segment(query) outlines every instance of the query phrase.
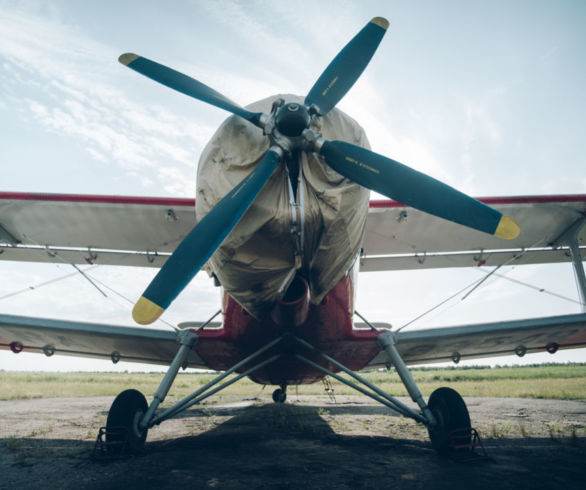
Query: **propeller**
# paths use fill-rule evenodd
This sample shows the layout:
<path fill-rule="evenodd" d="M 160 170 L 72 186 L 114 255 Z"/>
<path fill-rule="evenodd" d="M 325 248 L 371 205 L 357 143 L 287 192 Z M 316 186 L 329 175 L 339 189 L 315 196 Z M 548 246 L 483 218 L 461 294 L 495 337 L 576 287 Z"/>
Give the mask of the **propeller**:
<path fill-rule="evenodd" d="M 272 147 L 263 157 L 252 172 L 235 187 L 202 218 L 184 239 L 159 271 L 134 307 L 132 314 L 135 321 L 141 324 L 149 324 L 155 321 L 191 280 L 235 226 L 264 186 L 280 162 L 283 152 L 279 147 Z"/>
<path fill-rule="evenodd" d="M 324 115 L 328 113 L 343 97 L 354 84 L 370 61 L 389 25 L 387 20 L 381 17 L 375 17 L 346 45 L 328 66 L 314 85 L 305 99 L 306 107 L 316 106 L 319 114 Z"/>
<path fill-rule="evenodd" d="M 481 202 L 435 179 L 396 161 L 355 145 L 341 141 L 324 141 L 319 150 L 329 166 L 352 181 L 402 203 L 442 218 L 506 239 L 515 239 L 521 230 L 515 221 Z"/>
<path fill-rule="evenodd" d="M 239 116 L 262 128 L 271 141 L 271 147 L 252 172 L 211 209 L 183 240 L 152 281 L 133 309 L 133 317 L 139 324 L 149 324 L 156 320 L 196 274 L 234 228 L 267 182 L 286 153 L 295 149 L 319 152 L 334 170 L 358 184 L 428 213 L 504 238 L 512 239 L 519 235 L 519 227 L 512 219 L 443 183 L 393 160 L 357 146 L 341 141 L 326 141 L 310 128 L 311 119 L 328 113 L 343 97 L 361 75 L 377 48 L 389 24 L 385 18 L 375 17 L 342 49 L 318 79 L 306 97 L 303 105 L 279 101 L 274 104 L 270 115 L 249 111 L 199 81 L 158 63 L 131 53 L 120 55 L 119 61 L 130 68 L 170 88 Z"/>
<path fill-rule="evenodd" d="M 243 108 L 223 95 L 204 84 L 190 77 L 170 68 L 133 53 L 125 53 L 118 58 L 119 62 L 140 73 L 158 82 L 184 94 L 212 105 L 242 117 L 260 127 L 260 118 L 263 113 L 254 113 Z"/>

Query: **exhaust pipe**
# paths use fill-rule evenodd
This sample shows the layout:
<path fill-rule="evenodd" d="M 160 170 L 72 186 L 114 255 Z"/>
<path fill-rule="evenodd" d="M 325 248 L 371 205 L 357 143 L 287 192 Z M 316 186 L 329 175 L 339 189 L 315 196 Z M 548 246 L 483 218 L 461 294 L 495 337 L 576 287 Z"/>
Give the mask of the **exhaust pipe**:
<path fill-rule="evenodd" d="M 270 314 L 271 318 L 278 326 L 288 328 L 301 326 L 306 321 L 309 309 L 309 287 L 307 281 L 299 275 L 296 275 L 287 290 L 283 299 L 276 304 Z"/>

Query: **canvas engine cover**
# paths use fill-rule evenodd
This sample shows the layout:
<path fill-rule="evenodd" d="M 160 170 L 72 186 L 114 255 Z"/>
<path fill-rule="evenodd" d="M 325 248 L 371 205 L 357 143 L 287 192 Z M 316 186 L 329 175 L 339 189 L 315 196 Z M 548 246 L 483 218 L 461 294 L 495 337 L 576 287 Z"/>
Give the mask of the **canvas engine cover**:
<path fill-rule="evenodd" d="M 297 186 L 295 198 L 300 207 L 293 206 L 287 164 L 281 163 L 238 224 L 206 264 L 206 270 L 216 276 L 226 291 L 254 317 L 261 318 L 281 299 L 297 271 L 309 282 L 311 303 L 318 304 L 325 295 L 347 272 L 357 255 L 363 238 L 368 207 L 369 191 L 343 177 L 328 166 L 319 154 L 299 152 L 295 156 L 298 160 L 302 183 Z M 221 125 L 205 148 L 199 161 L 196 191 L 196 214 L 198 221 L 234 187 L 250 173 L 269 148 L 269 139 L 260 128 L 237 116 L 231 116 Z M 339 140 L 370 148 L 364 131 L 355 121 L 335 107 L 325 116 L 312 123 L 312 129 L 321 132 L 326 140 Z M 292 95 L 277 95 L 247 106 L 250 111 L 270 113 L 272 102 L 280 97 L 287 102 L 303 103 L 303 98 Z"/>

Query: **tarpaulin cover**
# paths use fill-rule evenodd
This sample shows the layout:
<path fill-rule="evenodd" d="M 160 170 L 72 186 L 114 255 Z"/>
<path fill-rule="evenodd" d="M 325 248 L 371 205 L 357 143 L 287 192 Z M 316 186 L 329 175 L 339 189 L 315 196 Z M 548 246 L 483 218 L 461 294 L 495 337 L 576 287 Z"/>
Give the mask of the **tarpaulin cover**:
<path fill-rule="evenodd" d="M 294 156 L 298 160 L 303 182 L 297 188 L 296 201 L 301 204 L 300 209 L 291 205 L 290 188 L 287 165 L 282 162 L 242 219 L 209 261 L 206 267 L 209 273 L 214 273 L 224 288 L 253 316 L 259 318 L 265 315 L 283 296 L 297 269 L 308 280 L 311 300 L 316 305 L 350 268 L 359 251 L 363 236 L 368 208 L 369 191 L 343 177 L 328 166 L 319 154 L 300 152 Z M 199 220 L 227 193 L 249 174 L 269 148 L 269 140 L 260 129 L 238 116 L 231 116 L 222 124 L 204 150 L 199 161 L 196 195 L 196 215 Z M 340 140 L 370 148 L 363 129 L 351 118 L 338 109 L 333 109 L 324 117 L 318 119 L 311 128 L 321 132 L 326 140 Z M 279 95 L 251 104 L 249 110 L 269 113 L 274 100 L 281 97 L 287 102 L 303 102 L 303 98 L 292 95 Z M 291 231 L 294 226 L 294 215 L 298 221 L 297 230 L 303 238 L 299 241 Z M 297 210 L 302 209 L 302 218 Z"/>

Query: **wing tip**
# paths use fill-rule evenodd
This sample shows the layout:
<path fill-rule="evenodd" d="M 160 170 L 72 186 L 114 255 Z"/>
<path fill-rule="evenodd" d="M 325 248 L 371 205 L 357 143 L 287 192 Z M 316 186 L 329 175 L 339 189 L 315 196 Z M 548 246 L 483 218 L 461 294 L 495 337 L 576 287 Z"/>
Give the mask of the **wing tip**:
<path fill-rule="evenodd" d="M 141 296 L 135 305 L 132 312 L 132 316 L 135 322 L 144 325 L 150 324 L 157 320 L 161 315 L 164 311 L 164 309 L 143 296 Z"/>
<path fill-rule="evenodd" d="M 140 56 L 133 53 L 125 53 L 121 55 L 120 55 L 118 59 L 119 62 L 124 65 L 127 66 L 140 57 Z"/>
<path fill-rule="evenodd" d="M 509 217 L 503 215 L 500 220 L 496 229 L 494 235 L 500 238 L 510 240 L 514 239 L 518 237 L 520 233 L 520 228 L 516 221 Z"/>
<path fill-rule="evenodd" d="M 374 17 L 370 22 L 384 29 L 385 30 L 387 30 L 389 26 L 389 21 L 386 19 L 382 17 Z"/>

